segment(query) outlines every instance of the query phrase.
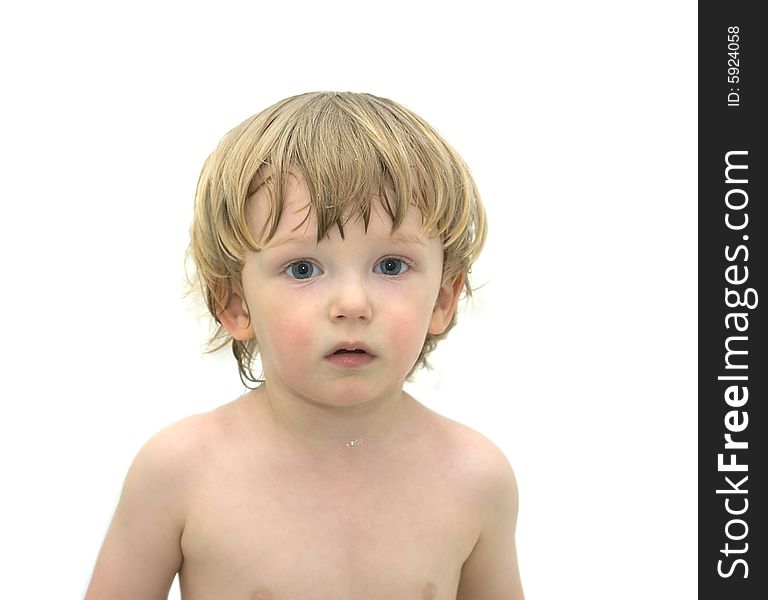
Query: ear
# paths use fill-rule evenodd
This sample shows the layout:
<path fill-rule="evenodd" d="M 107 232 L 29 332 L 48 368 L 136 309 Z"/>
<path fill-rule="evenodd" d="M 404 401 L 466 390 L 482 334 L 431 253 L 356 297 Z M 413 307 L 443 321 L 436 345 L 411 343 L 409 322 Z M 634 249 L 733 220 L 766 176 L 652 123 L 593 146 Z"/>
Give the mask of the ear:
<path fill-rule="evenodd" d="M 227 306 L 217 312 L 217 316 L 220 322 L 234 339 L 242 341 L 248 340 L 255 337 L 255 333 L 252 326 L 249 312 L 247 306 L 239 292 L 233 291 L 229 302 Z"/>
<path fill-rule="evenodd" d="M 451 279 L 446 280 L 444 279 L 441 285 L 428 329 L 428 333 L 435 335 L 442 334 L 449 326 L 456 310 L 458 301 L 461 291 L 464 286 L 464 274 L 460 273 Z"/>

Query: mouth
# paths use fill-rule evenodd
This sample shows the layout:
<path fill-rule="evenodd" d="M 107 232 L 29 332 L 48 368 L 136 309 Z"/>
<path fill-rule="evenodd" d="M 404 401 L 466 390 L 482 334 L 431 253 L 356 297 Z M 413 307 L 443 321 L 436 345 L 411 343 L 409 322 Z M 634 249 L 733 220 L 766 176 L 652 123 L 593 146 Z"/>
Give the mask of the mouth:
<path fill-rule="evenodd" d="M 351 343 L 342 343 L 333 348 L 330 353 L 326 355 L 326 358 L 342 355 L 366 355 L 372 357 L 376 357 L 365 344 L 354 342 Z"/>
<path fill-rule="evenodd" d="M 345 343 L 335 346 L 325 358 L 331 363 L 338 367 L 349 368 L 366 366 L 372 362 L 376 357 L 366 345 L 354 342 L 352 343 Z"/>

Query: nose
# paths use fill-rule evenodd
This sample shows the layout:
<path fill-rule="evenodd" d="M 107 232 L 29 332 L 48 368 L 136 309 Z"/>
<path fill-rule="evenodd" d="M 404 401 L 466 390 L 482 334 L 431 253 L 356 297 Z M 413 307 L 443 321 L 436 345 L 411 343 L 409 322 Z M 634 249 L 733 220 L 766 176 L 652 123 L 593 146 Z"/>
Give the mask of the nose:
<path fill-rule="evenodd" d="M 349 322 L 368 321 L 372 318 L 372 307 L 370 295 L 364 281 L 350 276 L 339 282 L 334 291 L 334 295 L 330 307 L 330 319 L 336 322 L 345 320 Z"/>

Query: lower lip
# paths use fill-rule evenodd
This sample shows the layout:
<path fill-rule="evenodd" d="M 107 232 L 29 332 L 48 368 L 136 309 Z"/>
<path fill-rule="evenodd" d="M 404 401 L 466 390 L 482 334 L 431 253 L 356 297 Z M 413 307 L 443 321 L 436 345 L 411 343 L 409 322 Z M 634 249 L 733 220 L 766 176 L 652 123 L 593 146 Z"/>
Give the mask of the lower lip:
<path fill-rule="evenodd" d="M 334 354 L 326 357 L 326 360 L 339 367 L 352 368 L 365 366 L 371 363 L 376 357 L 366 353 L 343 353 L 341 354 Z"/>

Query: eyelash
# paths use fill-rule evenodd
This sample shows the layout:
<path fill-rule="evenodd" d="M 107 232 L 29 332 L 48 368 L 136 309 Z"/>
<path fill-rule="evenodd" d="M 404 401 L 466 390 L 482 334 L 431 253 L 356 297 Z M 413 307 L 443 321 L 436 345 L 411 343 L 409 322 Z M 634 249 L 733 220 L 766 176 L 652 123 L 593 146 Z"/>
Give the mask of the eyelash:
<path fill-rule="evenodd" d="M 394 256 L 388 256 L 378 260 L 374 268 L 374 272 L 384 275 L 391 278 L 401 275 L 411 269 L 413 265 L 411 262 L 403 258 Z M 304 264 L 312 265 L 313 269 L 319 269 L 322 274 L 322 269 L 311 260 L 309 259 L 300 259 L 288 264 L 282 271 L 285 275 L 294 280 L 299 281 L 305 281 L 312 278 L 313 273 L 305 277 L 298 277 L 294 276 L 293 270 L 297 265 Z M 389 260 L 398 261 L 404 269 L 397 273 L 392 274 L 388 274 L 375 270 L 376 267 Z"/>

